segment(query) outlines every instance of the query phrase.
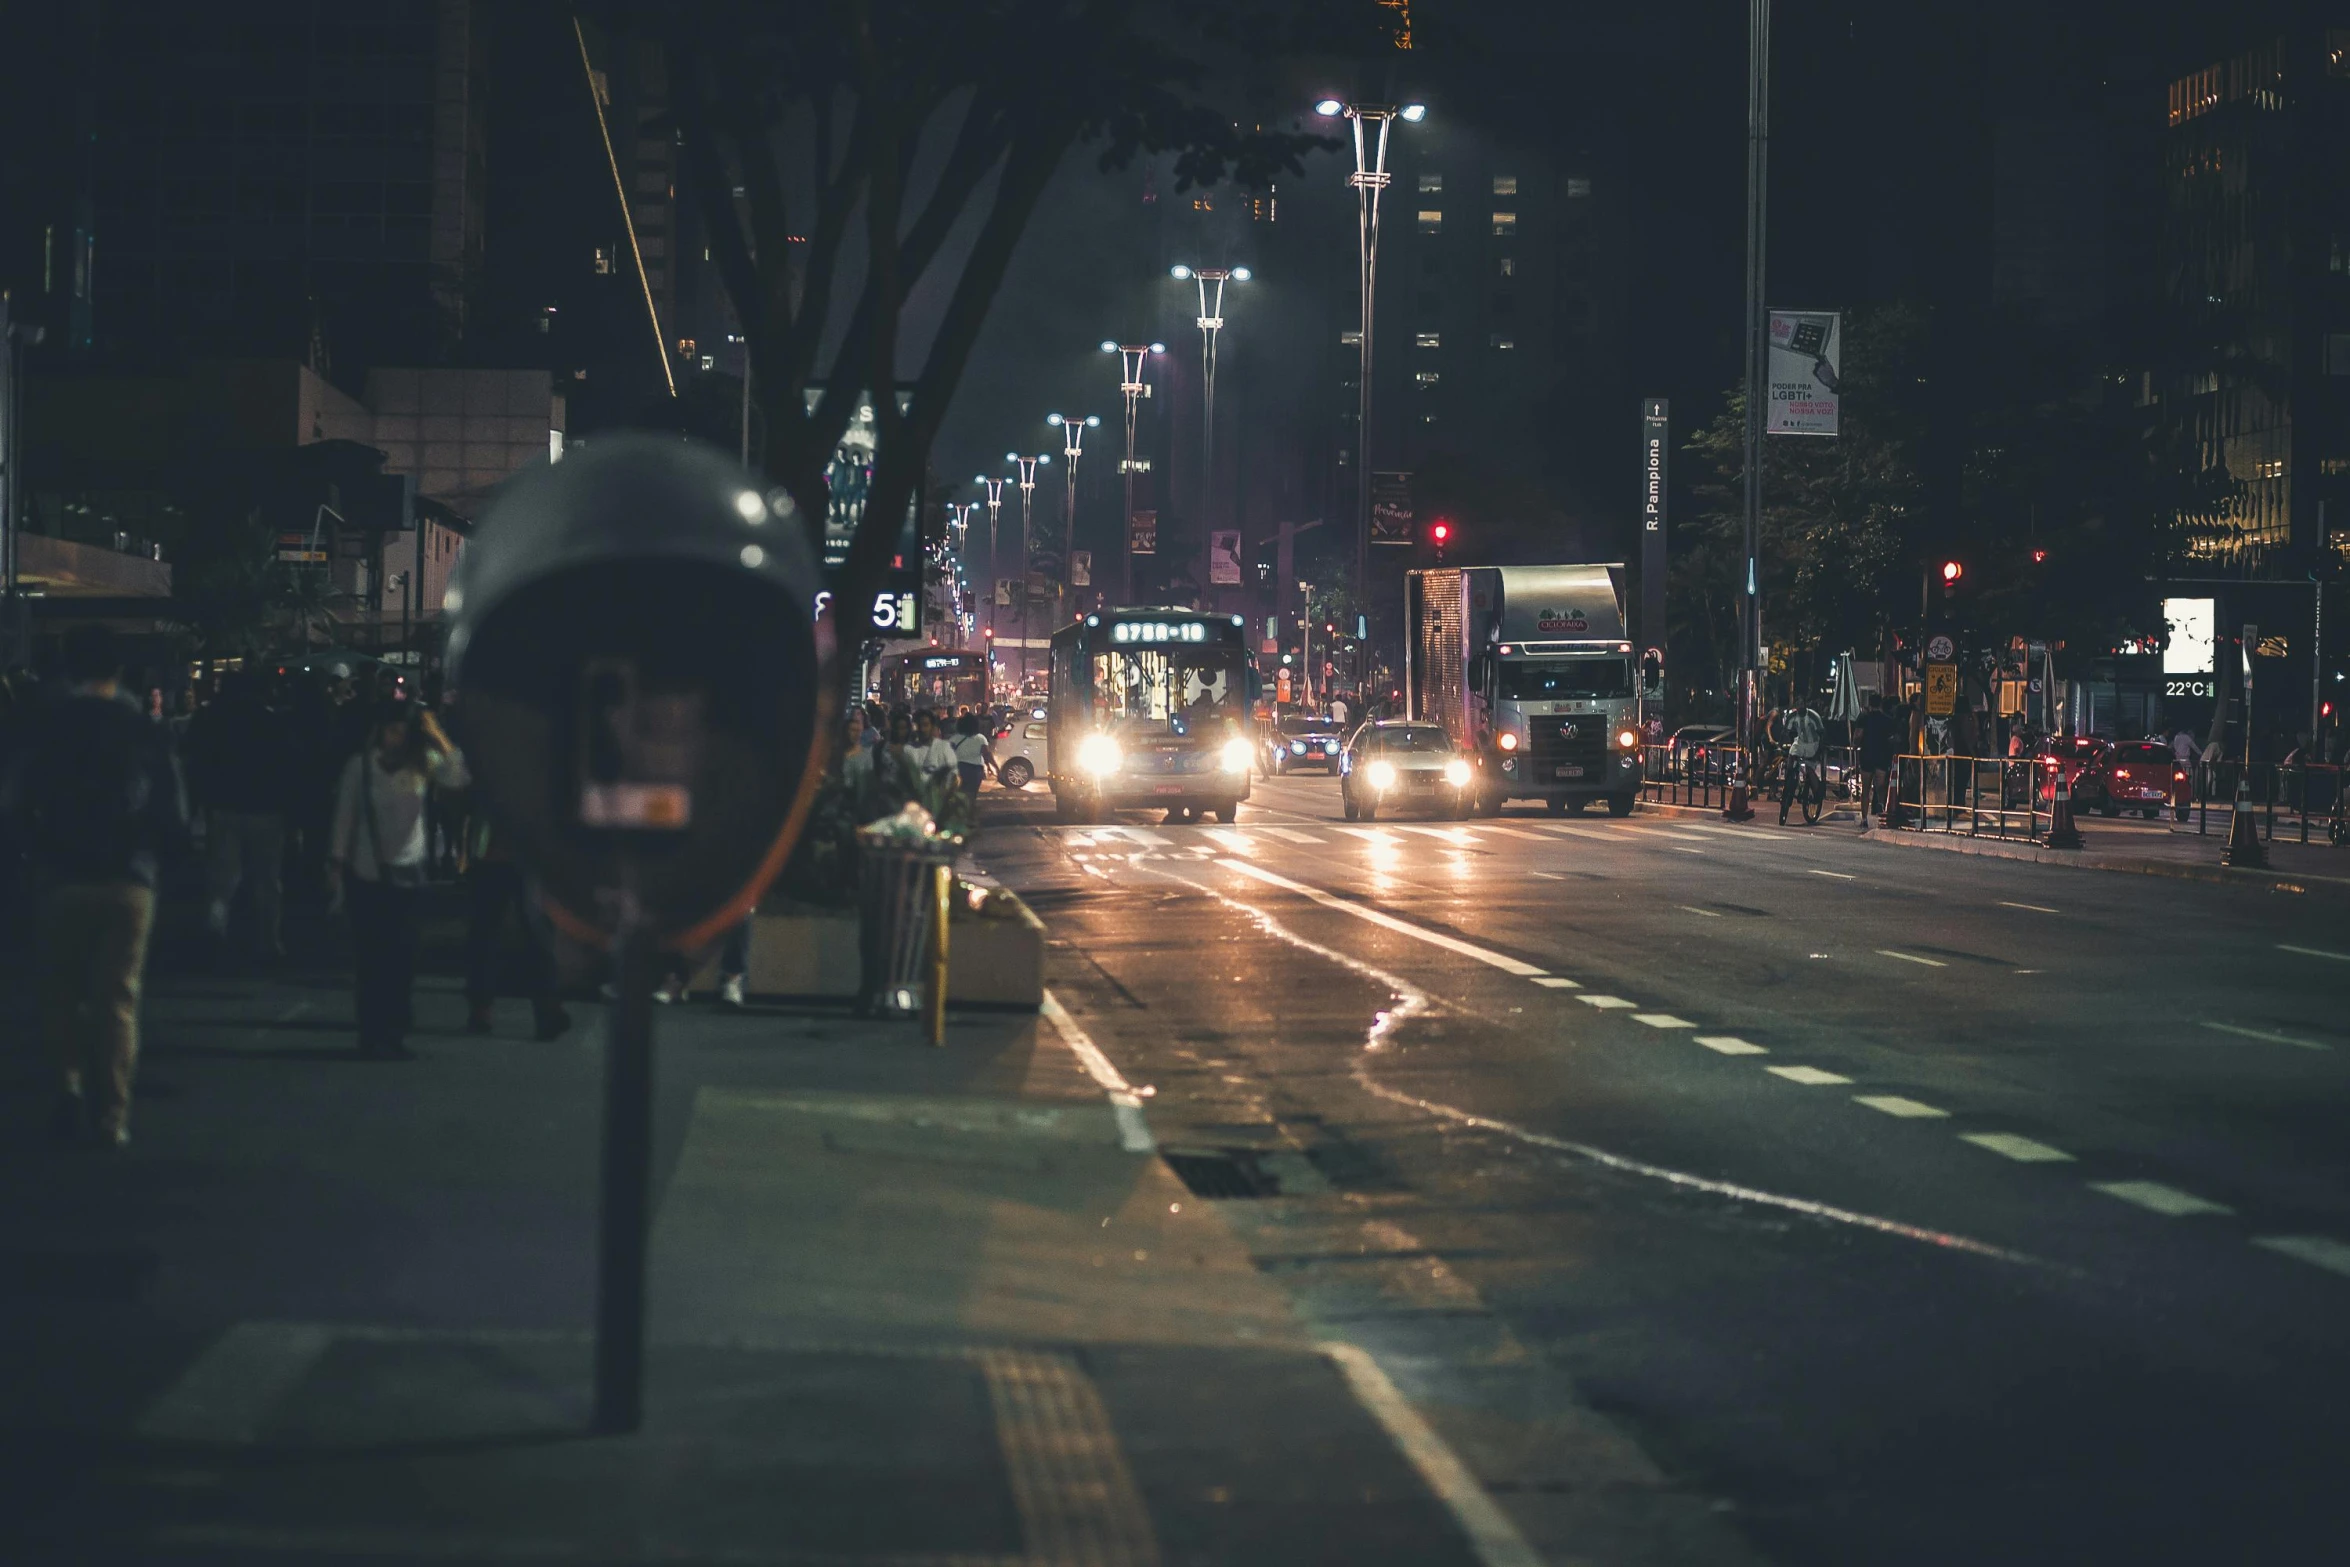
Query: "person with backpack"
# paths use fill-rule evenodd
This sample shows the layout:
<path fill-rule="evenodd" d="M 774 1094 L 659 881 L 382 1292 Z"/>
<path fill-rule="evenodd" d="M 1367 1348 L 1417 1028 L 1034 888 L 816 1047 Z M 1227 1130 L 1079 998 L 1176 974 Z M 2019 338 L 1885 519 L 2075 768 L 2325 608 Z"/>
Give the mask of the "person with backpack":
<path fill-rule="evenodd" d="M 42 1035 L 60 1079 L 51 1130 L 63 1139 L 93 1134 L 101 1147 L 125 1146 L 137 1059 L 143 974 L 162 864 L 188 842 L 188 811 L 168 729 L 149 719 L 122 685 L 122 664 L 115 636 L 101 625 L 69 629 L 64 639 L 66 693 L 32 722 L 0 785 L 0 804 L 30 847 L 38 885 Z"/>
<path fill-rule="evenodd" d="M 419 939 L 419 900 L 428 865 L 424 801 L 430 787 L 462 788 L 470 781 L 462 756 L 430 712 L 410 703 L 388 702 L 374 709 L 363 748 L 343 766 L 328 845 L 329 909 L 349 906 L 354 954 L 354 996 L 359 1051 L 383 1060 L 408 1058 L 405 1036 L 412 1021 L 412 992 Z"/>

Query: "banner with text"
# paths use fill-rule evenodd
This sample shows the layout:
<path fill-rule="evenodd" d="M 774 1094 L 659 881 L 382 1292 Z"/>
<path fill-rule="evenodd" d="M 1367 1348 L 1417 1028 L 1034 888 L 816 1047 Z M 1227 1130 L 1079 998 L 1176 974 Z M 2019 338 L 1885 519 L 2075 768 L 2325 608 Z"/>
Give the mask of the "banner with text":
<path fill-rule="evenodd" d="M 1639 638 L 1643 654 L 1653 651 L 1661 658 L 1667 645 L 1666 608 L 1667 555 L 1667 510 L 1669 467 L 1669 402 L 1663 398 L 1650 398 L 1643 401 L 1641 448 L 1641 576 Z"/>
<path fill-rule="evenodd" d="M 1407 471 L 1375 471 L 1371 476 L 1370 540 L 1373 544 L 1413 545 L 1415 517 L 1411 486 L 1412 474 Z"/>
<path fill-rule="evenodd" d="M 1137 555 L 1154 554 L 1156 549 L 1157 533 L 1157 514 L 1155 510 L 1135 510 L 1130 517 L 1130 552 Z"/>
<path fill-rule="evenodd" d="M 1766 417 L 1767 433 L 1836 436 L 1839 424 L 1841 332 L 1838 312 L 1771 311 L 1769 315 L 1769 394 Z"/>
<path fill-rule="evenodd" d="M 1242 580 L 1240 557 L 1240 533 L 1236 530 L 1219 530 L 1210 532 L 1209 578 L 1211 585 L 1239 585 Z"/>

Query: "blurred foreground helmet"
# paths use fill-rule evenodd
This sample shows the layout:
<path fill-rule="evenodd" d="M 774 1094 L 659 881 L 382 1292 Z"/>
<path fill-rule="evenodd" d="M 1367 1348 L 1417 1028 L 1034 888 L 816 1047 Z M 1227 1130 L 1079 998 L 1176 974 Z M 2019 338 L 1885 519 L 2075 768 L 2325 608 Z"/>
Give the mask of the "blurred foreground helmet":
<path fill-rule="evenodd" d="M 601 944 L 634 919 L 680 950 L 701 947 L 745 914 L 782 864 L 805 817 L 821 770 L 820 729 L 831 652 L 829 627 L 816 624 L 819 578 L 797 516 L 771 510 L 755 478 L 716 450 L 664 436 L 629 435 L 589 443 L 551 466 L 526 471 L 500 488 L 461 557 L 445 599 L 451 622 L 447 662 L 460 738 L 494 831 L 539 876 L 554 920 L 573 937 Z"/>

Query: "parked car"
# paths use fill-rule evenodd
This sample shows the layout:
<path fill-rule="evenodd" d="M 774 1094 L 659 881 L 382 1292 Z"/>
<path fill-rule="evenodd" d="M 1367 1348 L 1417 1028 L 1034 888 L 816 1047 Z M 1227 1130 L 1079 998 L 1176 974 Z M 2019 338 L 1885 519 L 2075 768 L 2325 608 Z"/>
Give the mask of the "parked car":
<path fill-rule="evenodd" d="M 2131 810 L 2150 820 L 2158 818 L 2164 808 L 2169 807 L 2177 820 L 2185 820 L 2192 795 L 2190 771 L 2178 762 L 2169 744 L 2153 741 L 2128 741 L 2105 745 L 2093 764 L 2083 769 L 2074 784 L 2075 806 L 2112 817 Z"/>
<path fill-rule="evenodd" d="M 1337 722 L 1326 717 L 1293 714 L 1261 728 L 1259 772 L 1271 776 L 1309 767 L 1328 773 L 1337 773 L 1344 740 Z"/>
<path fill-rule="evenodd" d="M 1668 740 L 1670 777 L 1678 779 L 1695 779 L 1705 776 L 1708 766 L 1708 757 L 1714 748 L 1732 741 L 1736 732 L 1733 727 L 1716 723 L 1687 724 L 1674 731 Z"/>
<path fill-rule="evenodd" d="M 1048 725 L 1042 718 L 1015 717 L 994 736 L 998 781 L 1004 788 L 1022 790 L 1041 773 L 1049 773 Z"/>
<path fill-rule="evenodd" d="M 2075 811 L 2088 808 L 2091 800 L 2082 798 L 2083 777 L 2092 773 L 2110 743 L 2095 737 L 2050 736 L 2038 741 L 2031 752 L 2030 787 L 2040 809 L 2052 808 L 2060 777 L 2071 790 Z M 2025 772 L 2021 769 L 2009 770 L 2005 801 L 2010 808 L 2022 808 L 2025 803 Z"/>

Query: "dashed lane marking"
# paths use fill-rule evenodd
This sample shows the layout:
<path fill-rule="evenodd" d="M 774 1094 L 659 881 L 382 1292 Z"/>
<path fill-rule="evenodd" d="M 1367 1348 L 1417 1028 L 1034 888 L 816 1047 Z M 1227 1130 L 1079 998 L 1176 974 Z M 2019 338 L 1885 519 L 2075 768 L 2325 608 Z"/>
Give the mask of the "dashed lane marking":
<path fill-rule="evenodd" d="M 2033 1163 L 2072 1162 L 2073 1156 L 2057 1148 L 2020 1135 L 2001 1133 L 1961 1133 L 1961 1140 L 2018 1162 Z"/>
<path fill-rule="evenodd" d="M 1703 917 L 1716 918 L 1722 917 L 1720 912 L 1687 905 L 1675 906 L 1685 912 L 1689 912 Z"/>
<path fill-rule="evenodd" d="M 1249 861 L 1227 861 L 1231 869 L 1305 897 L 1322 906 L 1527 979 L 1545 974 L 1542 968 L 1443 933 L 1434 931 L 1340 898 L 1306 884 L 1287 878 Z"/>
<path fill-rule="evenodd" d="M 1636 1007 L 1637 1003 L 1617 996 L 1601 994 L 1587 994 L 1576 997 L 1583 1003 L 1602 1010 L 1629 1009 Z"/>
<path fill-rule="evenodd" d="M 1947 1118 L 1950 1112 L 1899 1095 L 1865 1095 L 1855 1097 L 1855 1102 L 1895 1117 L 1914 1119 Z"/>
<path fill-rule="evenodd" d="M 1695 1036 L 1699 1045 L 1721 1054 L 1733 1056 L 1756 1055 L 1768 1053 L 1766 1047 L 1756 1045 L 1740 1037 L 1724 1035 Z"/>
<path fill-rule="evenodd" d="M 1533 982 L 1542 987 L 1556 989 L 1580 989 L 1579 982 L 1561 976 L 1539 975 L 1533 977 Z"/>
<path fill-rule="evenodd" d="M 2254 1245 L 2285 1255 L 2346 1277 L 2350 1277 L 2350 1244 L 2330 1237 L 2313 1235 L 2257 1236 L 2253 1241 Z"/>
<path fill-rule="evenodd" d="M 1672 852 L 1680 852 L 1698 855 L 1704 855 L 1707 851 L 1703 849 L 1678 845 L 1668 845 Z"/>
<path fill-rule="evenodd" d="M 1149 1153 L 1155 1151 L 1155 1143 L 1142 1110 L 1142 1099 L 1052 993 L 1045 990 L 1039 1008 L 1090 1077 L 1106 1092 L 1120 1136 L 1121 1147 L 1131 1153 Z"/>
<path fill-rule="evenodd" d="M 1889 949 L 1875 949 L 1877 954 L 1928 967 L 1943 968 L 1948 966 L 1946 962 Z"/>
<path fill-rule="evenodd" d="M 1807 868 L 1807 874 L 1835 879 L 1848 880 L 1856 879 L 1853 874 L 1835 872 L 1816 868 Z"/>
<path fill-rule="evenodd" d="M 1848 1084 L 1853 1080 L 1844 1075 L 1805 1065 L 1779 1065 L 1766 1067 L 1766 1071 L 1785 1080 L 1805 1086 L 1819 1086 Z"/>
<path fill-rule="evenodd" d="M 2283 943 L 2278 943 L 2278 950 L 2308 956 L 2343 962 L 2350 962 L 2350 954 Z"/>
<path fill-rule="evenodd" d="M 1694 1028 L 1696 1024 L 1668 1013 L 1634 1013 L 1634 1020 L 1652 1028 L 1663 1030 L 1673 1030 Z"/>
<path fill-rule="evenodd" d="M 2332 1047 L 2324 1042 L 2305 1040 L 2274 1031 L 2253 1028 L 2211 1020 L 2203 1020 L 2200 1025 L 2207 1029 L 2241 1037 L 2281 1044 L 2312 1051 L 2329 1051 Z"/>
<path fill-rule="evenodd" d="M 1997 900 L 2001 906 L 2018 909 L 2051 914 L 2056 914 L 2061 911 L 2051 907 L 2028 903 L 2005 900 Z"/>
<path fill-rule="evenodd" d="M 2231 1214 L 2234 1209 L 2156 1182 L 2148 1181 L 2089 1182 L 2090 1189 L 2136 1205 L 2167 1217 L 2178 1217 L 2209 1214 Z"/>
<path fill-rule="evenodd" d="M 1482 1567 L 1541 1567 L 1542 1559 L 1464 1463 L 1424 1419 L 1368 1352 L 1351 1344 L 1335 1343 L 1322 1346 L 1364 1408 L 1371 1414 L 1459 1526 Z"/>
<path fill-rule="evenodd" d="M 1529 875 L 1542 879 L 1563 880 L 1568 878 L 1560 874 L 1540 871 L 1529 871 Z"/>

